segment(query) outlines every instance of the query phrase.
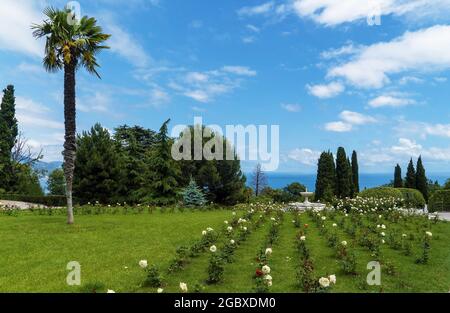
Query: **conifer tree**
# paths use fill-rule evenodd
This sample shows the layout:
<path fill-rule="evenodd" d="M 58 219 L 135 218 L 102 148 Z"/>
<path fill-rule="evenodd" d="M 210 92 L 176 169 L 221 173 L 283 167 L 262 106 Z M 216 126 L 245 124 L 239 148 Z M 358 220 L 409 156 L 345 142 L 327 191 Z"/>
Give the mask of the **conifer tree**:
<path fill-rule="evenodd" d="M 16 139 L 18 135 L 18 124 L 15 115 L 15 104 L 14 87 L 10 85 L 5 89 L 3 91 L 3 95 L 0 108 L 0 189 L 9 190 L 14 189 L 13 169 L 12 158 L 11 152 L 16 142 Z"/>
<path fill-rule="evenodd" d="M 322 153 L 318 161 L 318 167 L 316 183 L 315 194 L 315 200 L 331 200 L 331 199 L 335 192 L 336 180 L 335 166 L 333 154 L 330 151 Z"/>
<path fill-rule="evenodd" d="M 396 168 L 395 166 L 394 181 L 394 188 L 402 188 L 403 186 L 402 172 L 401 168 L 399 164 L 397 164 Z"/>
<path fill-rule="evenodd" d="M 351 197 L 351 183 L 349 177 L 351 177 L 351 171 L 344 147 L 339 147 L 337 154 L 336 165 L 336 196 L 340 198 Z"/>
<path fill-rule="evenodd" d="M 358 163 L 357 152 L 355 151 L 353 151 L 352 156 L 352 160 L 351 164 L 352 172 L 353 188 L 354 194 L 358 194 L 360 192 L 359 179 L 359 167 Z"/>
<path fill-rule="evenodd" d="M 412 157 L 408 165 L 407 172 L 405 179 L 405 188 L 410 188 L 415 189 L 416 187 L 416 173 L 413 162 Z"/>
<path fill-rule="evenodd" d="M 48 180 L 48 186 L 49 194 L 52 195 L 65 195 L 66 191 L 66 186 L 65 182 L 64 171 L 61 169 L 56 169 L 50 173 Z"/>
<path fill-rule="evenodd" d="M 424 168 L 421 156 L 420 155 L 417 162 L 416 171 L 416 189 L 420 191 L 423 195 L 426 201 L 428 202 L 428 180 L 427 180 L 425 168 Z"/>
<path fill-rule="evenodd" d="M 88 202 L 94 202 L 98 201 L 103 204 L 109 204 L 123 201 L 123 160 L 120 153 L 118 153 L 117 148 L 107 129 L 103 128 L 100 124 L 96 123 L 88 132 L 84 132 L 77 139 L 77 149 L 74 180 L 73 188 L 75 197 L 83 203 Z"/>
<path fill-rule="evenodd" d="M 183 199 L 184 204 L 187 206 L 203 206 L 206 202 L 205 196 L 201 189 L 198 186 L 194 179 L 193 180 L 192 176 L 189 184 L 186 188 L 185 187 L 182 193 Z"/>

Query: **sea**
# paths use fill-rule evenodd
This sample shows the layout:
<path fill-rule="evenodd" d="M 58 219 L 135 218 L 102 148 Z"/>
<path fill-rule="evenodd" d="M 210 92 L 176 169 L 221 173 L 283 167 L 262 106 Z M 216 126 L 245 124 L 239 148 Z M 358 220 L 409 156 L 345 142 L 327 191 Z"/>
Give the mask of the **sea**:
<path fill-rule="evenodd" d="M 308 190 L 313 192 L 315 190 L 316 174 L 305 174 L 268 172 L 266 174 L 268 186 L 275 189 L 283 188 L 294 182 L 298 182 L 306 186 Z M 381 186 L 389 183 L 394 179 L 393 174 L 389 173 L 383 174 L 379 173 L 375 174 L 369 173 L 361 173 L 359 176 L 360 190 Z M 427 178 L 433 181 L 438 181 L 442 186 L 450 177 L 450 173 L 444 174 L 435 174 L 431 173 L 427 174 Z M 252 179 L 252 173 L 246 173 L 247 181 L 247 185 L 251 187 Z"/>

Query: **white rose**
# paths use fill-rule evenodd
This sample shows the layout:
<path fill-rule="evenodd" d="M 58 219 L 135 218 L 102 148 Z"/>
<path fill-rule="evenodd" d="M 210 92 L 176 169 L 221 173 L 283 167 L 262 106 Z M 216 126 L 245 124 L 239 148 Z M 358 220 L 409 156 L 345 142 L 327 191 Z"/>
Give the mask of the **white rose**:
<path fill-rule="evenodd" d="M 157 291 L 157 293 L 163 293 L 164 290 L 162 288 L 158 288 Z"/>
<path fill-rule="evenodd" d="M 182 292 L 187 292 L 188 290 L 187 284 L 186 283 L 180 282 L 179 286 Z"/>
<path fill-rule="evenodd" d="M 271 248 L 267 248 L 265 251 L 265 255 L 266 255 L 270 256 L 272 253 L 273 252 Z"/>
<path fill-rule="evenodd" d="M 336 284 L 336 275 L 332 274 L 334 275 L 330 275 L 329 277 L 330 283 L 335 284 Z"/>
<path fill-rule="evenodd" d="M 139 266 L 142 268 L 147 268 L 148 264 L 147 260 L 142 260 L 140 261 L 139 262 Z"/>
<path fill-rule="evenodd" d="M 384 232 L 383 232 L 381 232 L 381 236 L 383 236 L 384 238 L 385 234 Z"/>
<path fill-rule="evenodd" d="M 301 236 L 300 239 L 301 241 L 305 241 L 306 240 L 306 236 Z"/>
<path fill-rule="evenodd" d="M 108 289 L 107 292 L 108 293 L 115 293 L 115 291 L 113 290 Z"/>
<path fill-rule="evenodd" d="M 225 220 L 224 222 L 227 226 L 229 222 Z"/>
<path fill-rule="evenodd" d="M 343 241 L 340 243 L 344 246 L 347 246 L 347 241 Z"/>
<path fill-rule="evenodd" d="M 428 231 L 426 233 L 427 236 L 432 237 L 432 233 Z"/>
<path fill-rule="evenodd" d="M 235 240 L 231 239 L 233 240 L 230 240 L 230 242 L 233 246 L 235 244 Z"/>
<path fill-rule="evenodd" d="M 207 235 L 207 231 L 205 230 L 203 231 L 202 232 L 203 237 L 204 236 Z"/>
<path fill-rule="evenodd" d="M 382 225 L 381 226 L 382 229 L 386 229 L 386 227 L 384 224 Z"/>
<path fill-rule="evenodd" d="M 322 220 L 326 220 L 326 217 L 324 216 L 321 217 Z"/>
<path fill-rule="evenodd" d="M 330 280 L 328 278 L 322 277 L 319 279 L 319 283 L 322 287 L 326 288 L 330 286 Z"/>
<path fill-rule="evenodd" d="M 266 265 L 262 267 L 262 270 L 263 274 L 267 275 L 268 273 L 269 275 L 271 270 L 269 266 Z"/>
<path fill-rule="evenodd" d="M 243 230 L 246 231 L 248 230 L 247 227 L 243 227 Z"/>
<path fill-rule="evenodd" d="M 335 223 L 334 222 L 332 226 L 334 227 L 337 227 L 337 224 Z"/>
<path fill-rule="evenodd" d="M 273 280 L 271 275 L 268 275 L 268 274 L 264 276 L 264 279 L 268 281 L 272 281 Z"/>
<path fill-rule="evenodd" d="M 235 216 L 236 216 L 236 212 L 232 212 L 232 215 Z"/>
<path fill-rule="evenodd" d="M 213 228 L 209 227 L 206 229 L 208 232 L 212 232 L 213 230 Z"/>
<path fill-rule="evenodd" d="M 217 247 L 214 245 L 210 247 L 210 251 L 214 253 L 217 251 Z"/>
<path fill-rule="evenodd" d="M 234 227 L 229 226 L 228 228 L 227 226 L 227 231 L 230 232 L 232 232 L 233 228 Z"/>
<path fill-rule="evenodd" d="M 408 236 L 406 234 L 402 234 L 402 238 L 403 236 L 404 238 Z"/>

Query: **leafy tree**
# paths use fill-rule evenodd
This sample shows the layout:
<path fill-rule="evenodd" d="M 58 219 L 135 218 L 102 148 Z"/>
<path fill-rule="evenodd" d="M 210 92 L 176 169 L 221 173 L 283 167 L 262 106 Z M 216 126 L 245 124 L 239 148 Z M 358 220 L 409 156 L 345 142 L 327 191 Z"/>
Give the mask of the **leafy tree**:
<path fill-rule="evenodd" d="M 396 188 L 403 188 L 403 185 L 402 172 L 401 168 L 399 164 L 397 164 L 395 168 L 394 178 L 393 187 Z"/>
<path fill-rule="evenodd" d="M 238 201 L 245 200 L 245 183 L 246 179 L 241 170 L 240 161 L 234 152 L 232 160 L 227 160 L 226 156 L 227 149 L 233 151 L 224 137 L 216 135 L 214 131 L 204 126 L 194 125 L 196 126 L 190 126 L 182 132 L 177 140 L 177 144 L 183 143 L 183 138 L 187 138 L 190 142 L 189 146 L 183 146 L 183 152 L 189 156 L 179 162 L 182 174 L 180 180 L 182 186 L 187 184 L 186 178 L 192 176 L 201 188 L 205 190 L 208 201 L 212 201 L 224 204 L 234 204 Z M 217 158 L 210 159 L 202 158 L 195 158 L 195 136 L 202 138 L 202 149 L 214 141 L 215 145 L 211 149 L 211 153 L 217 153 Z M 219 148 L 223 149 L 221 156 Z"/>
<path fill-rule="evenodd" d="M 357 153 L 356 151 L 353 151 L 352 155 L 352 159 L 351 164 L 352 172 L 353 190 L 354 194 L 356 194 L 360 192 L 359 179 L 359 169 Z"/>
<path fill-rule="evenodd" d="M 61 169 L 56 169 L 50 173 L 48 180 L 48 186 L 49 194 L 52 195 L 65 195 L 66 189 L 65 191 L 65 186 L 64 171 Z"/>
<path fill-rule="evenodd" d="M 253 173 L 252 181 L 252 185 L 253 189 L 255 192 L 255 196 L 258 197 L 263 189 L 268 186 L 267 185 L 267 178 L 264 172 L 263 172 L 261 164 L 257 164 Z"/>
<path fill-rule="evenodd" d="M 351 171 L 344 147 L 339 147 L 337 154 L 336 165 L 336 195 L 340 198 L 351 197 L 351 182 L 349 178 L 351 175 Z"/>
<path fill-rule="evenodd" d="M 33 33 L 33 37 L 46 39 L 45 55 L 43 61 L 44 68 L 50 72 L 54 72 L 64 69 L 64 112 L 65 126 L 64 161 L 64 168 L 67 190 L 68 224 L 73 224 L 74 220 L 73 214 L 72 191 L 76 151 L 76 98 L 75 94 L 76 76 L 76 70 L 83 66 L 88 72 L 100 77 L 97 71 L 97 54 L 103 49 L 109 48 L 103 44 L 111 36 L 102 32 L 102 28 L 97 25 L 96 19 L 92 18 L 84 17 L 80 20 L 68 9 L 60 10 L 48 8 L 43 11 L 47 18 L 42 24 L 36 24 L 32 25 Z"/>
<path fill-rule="evenodd" d="M 184 189 L 182 193 L 183 197 L 183 201 L 185 205 L 190 206 L 203 206 L 206 202 L 206 201 L 205 197 L 202 191 L 198 186 L 194 179 L 191 178 L 189 185 L 185 188 Z"/>
<path fill-rule="evenodd" d="M 82 203 L 99 201 L 104 204 L 113 203 L 123 200 L 123 160 L 117 150 L 113 140 L 107 130 L 97 123 L 88 132 L 84 132 L 77 139 L 77 152 L 75 166 L 74 185 L 74 194 Z"/>
<path fill-rule="evenodd" d="M 445 184 L 444 183 L 443 189 L 447 190 L 450 189 L 450 179 L 448 179 Z"/>
<path fill-rule="evenodd" d="M 168 126 L 170 119 L 164 122 L 156 136 L 155 148 L 150 151 L 147 156 L 147 184 L 140 190 L 145 196 L 143 200 L 160 205 L 165 205 L 173 203 L 177 200 L 177 194 L 179 186 L 178 181 L 179 181 L 180 173 L 179 165 L 172 157 L 171 152 L 171 148 L 173 141 L 168 135 Z"/>
<path fill-rule="evenodd" d="M 11 191 L 12 193 L 17 194 L 36 196 L 43 196 L 44 194 L 40 184 L 39 177 L 39 173 L 33 170 L 29 165 L 23 164 L 14 164 L 14 170 L 16 174 L 14 187 Z"/>
<path fill-rule="evenodd" d="M 0 188 L 7 190 L 11 190 L 16 179 L 13 178 L 13 173 L 12 150 L 15 144 L 18 133 L 18 127 L 17 120 L 15 116 L 15 104 L 14 87 L 10 84 L 7 88 L 3 90 L 3 95 L 0 110 Z"/>
<path fill-rule="evenodd" d="M 416 172 L 414 167 L 413 160 L 411 159 L 408 166 L 405 181 L 405 188 L 410 188 L 415 189 L 416 187 Z"/>
<path fill-rule="evenodd" d="M 417 162 L 416 171 L 416 189 L 420 191 L 423 195 L 426 201 L 427 203 L 428 201 L 428 180 L 426 176 L 425 168 L 424 168 L 421 156 L 420 155 Z"/>
<path fill-rule="evenodd" d="M 316 183 L 315 192 L 315 200 L 331 200 L 335 192 L 336 184 L 336 177 L 334 157 L 332 153 L 329 151 L 327 152 L 323 152 L 320 157 L 318 163 L 318 167 Z"/>
<path fill-rule="evenodd" d="M 294 182 L 285 187 L 284 190 L 287 193 L 292 197 L 294 201 L 302 198 L 301 193 L 306 191 L 306 187 L 304 185 L 297 182 Z"/>

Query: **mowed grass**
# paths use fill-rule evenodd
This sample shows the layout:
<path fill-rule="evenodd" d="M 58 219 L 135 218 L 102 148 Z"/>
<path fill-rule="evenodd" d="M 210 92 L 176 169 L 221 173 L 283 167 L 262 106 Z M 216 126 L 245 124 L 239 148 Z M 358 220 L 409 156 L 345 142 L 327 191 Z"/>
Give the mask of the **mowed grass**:
<path fill-rule="evenodd" d="M 231 210 L 173 213 L 145 213 L 134 215 L 76 215 L 76 225 L 66 226 L 64 216 L 22 215 L 18 217 L 0 216 L 0 292 L 79 292 L 81 287 L 71 287 L 66 284 L 67 262 L 78 261 L 81 265 L 82 285 L 98 282 L 117 292 L 156 292 L 155 288 L 141 288 L 146 273 L 138 266 L 139 259 L 147 259 L 150 264 L 158 264 L 166 282 L 165 292 L 179 292 L 178 282 L 187 282 L 191 292 L 195 284 L 202 284 L 205 292 L 251 292 L 254 287 L 253 275 L 257 265 L 256 256 L 267 236 L 270 224 L 268 220 L 259 228 L 253 231 L 245 242 L 236 249 L 233 263 L 224 265 L 224 281 L 216 285 L 205 285 L 210 251 L 190 259 L 184 270 L 169 275 L 166 270 L 175 253 L 175 249 L 181 245 L 190 245 L 195 240 L 200 238 L 202 230 L 209 227 L 219 230 L 224 227 L 223 220 L 231 220 Z M 450 288 L 450 223 L 439 223 L 432 228 L 433 234 L 429 265 L 417 265 L 414 261 L 420 253 L 420 246 L 415 245 L 413 255 L 405 256 L 399 251 L 384 247 L 382 252 L 395 267 L 397 273 L 393 276 L 382 273 L 382 287 L 369 287 L 365 282 L 368 272 L 366 265 L 372 258 L 366 249 L 359 247 L 343 232 L 339 231 L 339 237 L 354 246 L 358 262 L 358 276 L 345 275 L 341 270 L 333 249 L 329 248 L 312 221 L 306 214 L 302 214 L 301 221 L 310 225 L 306 239 L 315 265 L 315 275 L 319 277 L 336 273 L 338 280 L 333 292 L 448 292 Z M 295 275 L 300 263 L 295 246 L 296 229 L 291 222 L 293 216 L 287 212 L 269 263 L 272 269 L 273 285 L 270 292 L 300 292 Z"/>

